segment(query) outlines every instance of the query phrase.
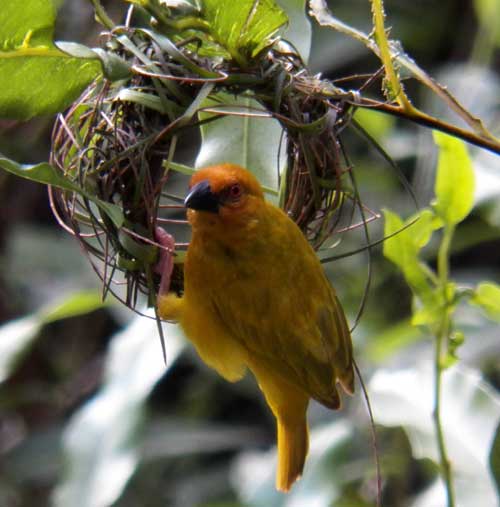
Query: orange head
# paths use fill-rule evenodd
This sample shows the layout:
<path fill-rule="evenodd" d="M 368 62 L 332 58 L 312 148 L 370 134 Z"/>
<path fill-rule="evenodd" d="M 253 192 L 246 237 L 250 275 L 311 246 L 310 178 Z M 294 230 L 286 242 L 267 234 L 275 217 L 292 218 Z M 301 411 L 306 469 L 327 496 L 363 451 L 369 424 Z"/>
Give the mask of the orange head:
<path fill-rule="evenodd" d="M 251 172 L 235 164 L 227 163 L 204 168 L 196 172 L 193 176 L 190 183 L 190 190 L 184 202 L 188 210 L 188 218 L 195 231 L 199 229 L 209 230 L 213 234 L 228 232 L 232 229 L 244 229 L 258 218 L 259 213 L 263 206 L 264 197 L 261 185 Z"/>

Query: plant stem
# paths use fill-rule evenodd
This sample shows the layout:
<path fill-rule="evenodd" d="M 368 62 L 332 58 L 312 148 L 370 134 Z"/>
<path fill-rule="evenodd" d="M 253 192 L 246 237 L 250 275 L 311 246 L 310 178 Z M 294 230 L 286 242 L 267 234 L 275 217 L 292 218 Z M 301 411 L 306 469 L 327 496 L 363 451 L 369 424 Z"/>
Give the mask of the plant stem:
<path fill-rule="evenodd" d="M 96 17 L 98 21 L 99 21 L 110 31 L 114 29 L 115 25 L 111 18 L 110 18 L 99 0 L 90 0 L 94 8 Z"/>
<path fill-rule="evenodd" d="M 397 101 L 404 111 L 409 112 L 413 112 L 414 108 L 406 94 L 402 83 L 398 76 L 393 64 L 391 51 L 384 23 L 385 14 L 382 0 L 371 0 L 372 5 L 373 23 L 375 39 L 379 49 L 381 59 L 385 69 L 387 80 L 390 84 L 391 91 Z"/>
<path fill-rule="evenodd" d="M 449 336 L 451 324 L 450 305 L 447 290 L 449 267 L 449 249 L 454 230 L 453 226 L 447 225 L 444 229 L 444 235 L 438 253 L 438 268 L 439 288 L 442 292 L 444 304 L 443 307 L 443 318 L 436 334 L 435 355 L 434 371 L 435 375 L 434 398 L 434 407 L 433 416 L 436 432 L 440 462 L 441 472 L 445 484 L 447 495 L 447 507 L 455 507 L 452 471 L 447 452 L 441 419 L 441 392 L 443 368 L 443 344 L 446 343 Z"/>
<path fill-rule="evenodd" d="M 466 110 L 449 92 L 446 88 L 435 81 L 402 51 L 391 50 L 391 55 L 399 67 L 404 68 L 425 86 L 434 92 L 447 106 L 461 117 L 473 131 L 476 135 L 478 140 L 484 139 L 490 143 L 490 148 L 498 154 L 500 143 L 486 128 L 481 121 Z M 373 37 L 342 22 L 333 16 L 328 9 L 326 0 L 310 0 L 309 4 L 312 16 L 316 18 L 319 25 L 330 27 L 359 41 L 382 59 L 380 49 Z M 407 116 L 410 111 L 411 120 L 424 124 L 435 119 L 426 115 L 413 107 L 409 110 L 405 108 L 392 106 L 394 115 L 398 113 L 402 116 Z M 464 133 L 468 131 L 461 129 Z"/>

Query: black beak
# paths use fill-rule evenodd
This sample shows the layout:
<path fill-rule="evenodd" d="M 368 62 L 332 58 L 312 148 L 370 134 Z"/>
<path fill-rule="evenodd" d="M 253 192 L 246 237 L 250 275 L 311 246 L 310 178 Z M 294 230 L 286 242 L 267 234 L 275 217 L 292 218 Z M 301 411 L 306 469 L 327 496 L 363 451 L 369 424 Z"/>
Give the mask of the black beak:
<path fill-rule="evenodd" d="M 218 213 L 219 207 L 219 202 L 217 196 L 212 191 L 208 180 L 203 180 L 192 187 L 184 202 L 185 207 L 195 210 L 212 212 L 214 213 Z"/>

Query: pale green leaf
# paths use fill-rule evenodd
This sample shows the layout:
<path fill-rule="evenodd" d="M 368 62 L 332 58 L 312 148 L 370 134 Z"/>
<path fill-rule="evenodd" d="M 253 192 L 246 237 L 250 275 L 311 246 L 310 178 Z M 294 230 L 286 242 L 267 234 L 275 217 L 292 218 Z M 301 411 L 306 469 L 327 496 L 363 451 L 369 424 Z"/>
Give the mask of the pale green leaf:
<path fill-rule="evenodd" d="M 482 380 L 481 375 L 462 366 L 448 369 L 442 379 L 442 400 L 441 413 L 442 425 L 450 459 L 453 464 L 453 471 L 455 491 L 461 507 L 477 507 L 477 505 L 496 505 L 495 485 L 489 472 L 489 457 L 491 446 L 500 418 L 500 399 L 497 392 Z M 439 462 L 435 433 L 435 428 L 432 416 L 434 401 L 434 383 L 433 366 L 431 361 L 398 371 L 379 370 L 368 385 L 376 422 L 383 425 L 404 427 L 411 441 L 413 451 L 415 458 L 429 458 Z M 433 489 L 425 492 L 426 498 L 422 497 L 414 504 L 419 506 L 446 505 L 444 487 L 441 482 L 437 482 Z"/>
<path fill-rule="evenodd" d="M 465 219 L 472 209 L 474 203 L 475 179 L 473 167 L 464 142 L 448 135 L 434 130 L 434 139 L 439 148 L 439 153 L 435 188 L 436 198 L 434 205 L 437 214 L 449 225 L 455 225 Z"/>
<path fill-rule="evenodd" d="M 418 299 L 419 308 L 412 322 L 414 325 L 429 324 L 433 322 L 438 318 L 440 309 L 439 298 L 431 284 L 431 270 L 419 260 L 418 255 L 420 248 L 428 239 L 432 226 L 432 221 L 429 215 L 425 214 L 421 226 L 417 226 L 419 221 L 414 221 L 403 222 L 399 216 L 388 210 L 383 210 L 385 221 L 384 235 L 388 237 L 384 242 L 383 251 L 385 256 L 399 267 L 404 276 L 406 281 Z M 416 225 L 418 234 L 414 234 L 412 228 Z"/>
<path fill-rule="evenodd" d="M 403 268 L 408 261 L 416 262 L 418 252 L 407 230 L 404 230 L 404 222 L 397 214 L 387 209 L 383 209 L 385 226 L 384 231 L 385 236 L 393 236 L 384 241 L 383 246 L 383 250 L 384 256 L 400 267 Z"/>
<path fill-rule="evenodd" d="M 54 491 L 53 507 L 103 507 L 111 505 L 117 500 L 135 469 L 139 459 L 140 445 L 137 430 L 145 414 L 145 403 L 150 392 L 161 377 L 175 361 L 183 349 L 185 343 L 177 326 L 172 324 L 165 325 L 165 339 L 168 367 L 164 364 L 155 320 L 137 317 L 127 328 L 112 339 L 110 354 L 107 360 L 104 385 L 100 391 L 73 416 L 65 430 L 63 446 L 67 465 L 61 481 Z"/>
<path fill-rule="evenodd" d="M 205 124 L 201 127 L 202 135 L 202 145 L 196 161 L 197 168 L 220 163 L 229 162 L 243 166 L 252 171 L 264 187 L 276 194 L 278 187 L 278 155 L 282 129 L 278 122 L 266 115 L 257 118 L 247 116 L 263 109 L 257 102 L 248 98 L 236 98 L 226 93 L 219 93 L 203 103 L 204 108 L 212 107 L 227 115 Z M 200 120 L 212 118 L 214 113 L 200 112 Z M 280 167 L 285 164 L 283 152 Z M 237 116 L 230 115 L 231 110 L 235 112 Z"/>
<path fill-rule="evenodd" d="M 68 295 L 61 301 L 54 302 L 32 315 L 11 321 L 0 327 L 0 383 L 9 376 L 31 344 L 36 338 L 45 324 L 58 320 L 88 313 L 104 305 L 97 291 L 83 291 Z"/>
<path fill-rule="evenodd" d="M 0 11 L 0 90 L 0 117 L 26 120 L 34 116 L 54 113 L 61 111 L 77 98 L 84 88 L 92 81 L 101 74 L 101 65 L 98 58 L 75 58 L 58 49 L 54 44 L 52 38 L 54 29 L 55 15 L 54 6 L 50 0 L 27 0 L 21 4 L 18 0 L 2 0 Z"/>
<path fill-rule="evenodd" d="M 500 285 L 490 282 L 483 282 L 478 285 L 474 292 L 474 296 L 470 299 L 472 303 L 481 307 L 491 319 L 500 320 Z"/>
<path fill-rule="evenodd" d="M 424 335 L 421 330 L 413 326 L 409 319 L 408 319 L 391 326 L 384 330 L 373 334 L 373 340 L 370 340 L 364 347 L 364 353 L 366 357 L 376 362 L 381 363 L 385 361 L 396 353 L 422 339 Z"/>
<path fill-rule="evenodd" d="M 431 209 L 425 208 L 416 215 L 408 219 L 405 223 L 412 223 L 408 230 L 414 244 L 419 249 L 420 249 L 427 245 L 431 237 L 433 232 L 443 226 L 443 222 Z"/>
<path fill-rule="evenodd" d="M 6 379 L 15 368 L 19 360 L 32 342 L 37 336 L 41 328 L 41 322 L 37 315 L 31 315 L 17 319 L 0 326 L 0 383 Z"/>
<path fill-rule="evenodd" d="M 237 458 L 233 475 L 235 488 L 244 505 L 251 507 L 323 507 L 335 505 L 335 501 L 341 493 L 342 487 L 353 475 L 335 473 L 345 462 L 345 456 L 343 450 L 348 446 L 353 435 L 353 426 L 345 420 L 341 420 L 312 430 L 310 436 L 310 447 L 306 466 L 301 480 L 296 483 L 288 494 L 284 495 L 276 491 L 275 485 L 276 463 L 276 449 L 264 452 L 252 452 L 244 453 Z"/>
<path fill-rule="evenodd" d="M 354 118 L 370 136 L 377 141 L 381 141 L 392 129 L 395 123 L 395 119 L 386 114 L 381 113 L 375 110 L 367 108 L 359 108 L 355 111 Z"/>
<path fill-rule="evenodd" d="M 442 309 L 439 304 L 433 304 L 435 299 L 429 298 L 429 304 L 424 304 L 418 299 L 413 301 L 413 307 L 411 321 L 412 326 L 429 326 L 441 320 L 442 316 Z"/>

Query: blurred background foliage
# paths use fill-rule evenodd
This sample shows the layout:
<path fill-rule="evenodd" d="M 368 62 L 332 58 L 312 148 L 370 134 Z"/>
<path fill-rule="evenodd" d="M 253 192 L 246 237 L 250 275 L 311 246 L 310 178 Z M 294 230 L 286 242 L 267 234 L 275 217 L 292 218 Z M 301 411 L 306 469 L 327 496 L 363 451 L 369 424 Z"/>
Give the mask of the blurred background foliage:
<path fill-rule="evenodd" d="M 164 366 L 155 321 L 132 313 L 111 301 L 100 303 L 99 283 L 75 241 L 57 227 L 49 209 L 45 187 L 0 172 L 0 380 L 0 507 L 95 507 L 99 506 L 240 507 L 360 507 L 374 504 L 376 481 L 368 418 L 361 394 L 347 400 L 342 411 L 334 414 L 313 403 L 309 412 L 312 434 L 311 452 L 303 478 L 287 497 L 274 491 L 274 424 L 252 379 L 229 385 L 200 362 L 174 325 L 165 326 L 168 365 Z M 432 424 L 431 337 L 410 324 L 411 294 L 401 275 L 377 247 L 373 253 L 371 288 L 363 317 L 353 336 L 357 359 L 368 385 L 380 437 L 379 452 L 383 473 L 383 506 L 444 506 L 443 486 L 437 480 L 436 451 Z M 408 2 L 385 1 L 392 38 L 401 40 L 414 59 L 447 87 L 494 132 L 500 133 L 500 30 L 500 2 L 496 0 L 455 0 Z M 498 326 L 474 309 L 460 306 L 456 318 L 467 339 L 459 351 L 460 363 L 445 373 L 443 423 L 457 480 L 458 506 L 498 505 L 500 439 L 499 434 L 500 343 Z M 486 279 L 498 281 L 500 270 L 500 167 L 498 156 L 470 147 L 477 180 L 474 212 L 457 229 L 452 247 L 451 268 L 455 281 L 472 285 Z M 436 149 L 428 130 L 362 109 L 355 116 L 396 161 L 413 186 L 420 205 L 426 206 L 433 196 Z M 347 131 L 343 139 L 354 165 L 363 200 L 372 210 L 388 207 L 407 217 L 416 207 L 388 165 L 366 141 Z M 330 79 L 377 70 L 379 63 L 358 43 L 326 29 L 313 28 L 310 67 Z M 0 121 L 0 151 L 8 157 L 28 164 L 48 159 L 52 117 L 26 122 Z M 325 265 L 352 322 L 359 307 L 367 277 L 367 255 L 358 254 Z M 77 41 L 97 46 L 99 31 L 90 2 L 83 0 L 60 0 L 56 39 Z M 372 28 L 367 0 L 337 0 L 329 4 L 336 17 L 367 32 Z M 409 83 L 406 88 L 419 106 L 437 116 L 448 117 L 434 98 Z M 354 231 L 334 250 L 335 254 L 357 249 L 363 244 L 361 231 Z M 123 2 L 112 0 L 103 3 L 114 20 L 123 16 Z M 182 157 L 188 164 L 196 160 L 198 139 L 183 147 Z M 424 251 L 427 262 L 435 264 L 437 246 L 431 242 Z M 382 219 L 370 225 L 372 239 L 383 236 Z"/>

